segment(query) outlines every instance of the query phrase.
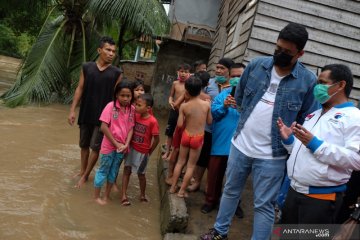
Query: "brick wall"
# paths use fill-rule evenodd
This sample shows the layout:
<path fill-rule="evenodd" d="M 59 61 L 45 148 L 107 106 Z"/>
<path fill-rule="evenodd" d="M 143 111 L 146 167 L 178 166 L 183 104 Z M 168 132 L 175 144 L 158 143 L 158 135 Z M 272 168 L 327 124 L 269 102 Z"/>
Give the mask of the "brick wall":
<path fill-rule="evenodd" d="M 143 80 L 148 92 L 152 83 L 153 75 L 154 75 L 155 63 L 153 62 L 139 62 L 125 61 L 121 61 L 121 66 L 124 72 L 124 75 L 127 79 L 132 81 L 136 79 L 136 78 L 141 79 Z"/>

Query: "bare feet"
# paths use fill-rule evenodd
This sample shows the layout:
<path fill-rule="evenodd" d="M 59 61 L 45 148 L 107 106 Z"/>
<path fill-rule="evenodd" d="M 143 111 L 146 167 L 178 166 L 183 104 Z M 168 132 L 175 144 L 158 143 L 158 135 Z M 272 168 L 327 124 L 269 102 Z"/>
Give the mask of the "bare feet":
<path fill-rule="evenodd" d="M 100 198 L 95 198 L 95 202 L 99 204 L 100 205 L 106 205 L 107 203 L 107 201 L 103 200 L 99 197 Z"/>
<path fill-rule="evenodd" d="M 170 190 L 169 188 L 169 193 L 172 194 L 176 193 L 177 189 L 176 185 L 175 187 L 171 186 Z"/>
<path fill-rule="evenodd" d="M 149 200 L 145 197 L 147 196 L 141 196 L 140 198 L 140 202 L 147 203 L 148 201 Z"/>
<path fill-rule="evenodd" d="M 76 188 L 80 188 L 84 185 L 87 180 L 85 177 L 86 176 L 82 176 L 78 182 L 74 187 Z"/>
<path fill-rule="evenodd" d="M 173 182 L 173 178 L 172 177 L 168 177 L 165 179 L 165 183 L 169 185 L 170 186 L 171 186 Z"/>
<path fill-rule="evenodd" d="M 183 198 L 188 198 L 188 193 L 186 191 L 182 192 L 179 191 L 177 194 L 178 197 Z"/>

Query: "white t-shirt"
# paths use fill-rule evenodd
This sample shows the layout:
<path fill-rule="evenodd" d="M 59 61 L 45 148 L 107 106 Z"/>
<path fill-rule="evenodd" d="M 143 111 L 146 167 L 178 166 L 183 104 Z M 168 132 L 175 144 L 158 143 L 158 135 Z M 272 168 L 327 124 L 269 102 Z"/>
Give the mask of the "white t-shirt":
<path fill-rule="evenodd" d="M 254 109 L 245 123 L 243 128 L 239 134 L 236 139 L 232 138 L 232 142 L 237 149 L 246 155 L 253 158 L 266 159 L 283 159 L 287 156 L 277 157 L 272 157 L 272 145 L 271 132 L 272 118 L 274 107 L 275 99 L 279 83 L 283 78 L 278 75 L 274 67 L 272 68 L 270 84 L 267 90 L 261 99 L 257 104 Z"/>

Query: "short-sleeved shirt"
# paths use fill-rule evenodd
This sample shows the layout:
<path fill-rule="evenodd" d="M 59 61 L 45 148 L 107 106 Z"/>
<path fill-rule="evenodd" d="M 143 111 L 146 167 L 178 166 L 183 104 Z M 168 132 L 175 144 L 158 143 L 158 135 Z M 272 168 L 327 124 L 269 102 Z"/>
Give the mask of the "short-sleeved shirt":
<path fill-rule="evenodd" d="M 153 136 L 158 136 L 159 134 L 159 127 L 158 123 L 156 119 L 153 115 L 151 115 L 147 118 L 142 118 L 140 114 L 136 113 L 135 118 L 135 123 L 133 136 L 131 144 L 132 148 L 141 153 L 149 153 Z"/>
<path fill-rule="evenodd" d="M 78 121 L 78 125 L 85 124 L 95 125 L 99 126 L 100 124 L 99 118 L 106 104 L 113 100 L 113 96 L 114 88 L 119 77 L 121 72 L 119 68 L 111 65 L 102 71 L 99 70 L 95 62 L 88 62 L 83 64 L 82 69 L 84 76 L 84 80 L 83 93 L 81 98 L 81 102 Z"/>
<path fill-rule="evenodd" d="M 104 109 L 100 117 L 100 121 L 108 124 L 109 129 L 115 140 L 121 143 L 125 144 L 127 136 L 130 131 L 134 126 L 135 122 L 134 116 L 135 112 L 135 108 L 131 105 L 125 108 L 125 111 L 123 111 L 123 108 L 120 108 L 120 104 L 116 101 L 116 109 L 114 106 L 114 101 L 108 103 Z M 108 154 L 117 149 L 106 136 L 104 133 L 104 137 L 102 141 L 100 153 L 104 154 Z"/>

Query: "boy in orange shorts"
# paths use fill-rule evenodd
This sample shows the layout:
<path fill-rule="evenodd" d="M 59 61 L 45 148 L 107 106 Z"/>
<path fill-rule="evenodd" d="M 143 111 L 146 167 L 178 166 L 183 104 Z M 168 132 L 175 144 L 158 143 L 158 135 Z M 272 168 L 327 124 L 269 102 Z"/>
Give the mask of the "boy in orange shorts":
<path fill-rule="evenodd" d="M 177 189 L 177 181 L 186 162 L 187 162 L 186 172 L 180 189 L 178 193 L 178 197 L 187 197 L 186 189 L 190 182 L 190 180 L 193 175 L 194 169 L 200 153 L 203 142 L 205 123 L 211 124 L 212 120 L 210 107 L 210 103 L 201 99 L 200 95 L 202 87 L 202 82 L 197 76 L 191 76 L 185 83 L 186 96 L 189 100 L 180 106 L 177 127 L 181 128 L 185 124 L 185 129 L 182 135 L 179 158 L 174 170 L 172 185 L 170 189 L 170 193 L 175 193 Z M 187 156 L 189 155 L 188 163 L 187 160 Z"/>
<path fill-rule="evenodd" d="M 168 185 L 172 185 L 173 179 L 173 174 L 176 163 L 178 158 L 182 135 L 185 128 L 185 124 L 182 124 L 184 125 L 180 128 L 176 126 L 172 141 L 172 150 L 170 154 L 169 162 L 168 167 L 168 175 L 165 181 Z M 194 74 L 194 75 L 200 79 L 202 83 L 202 89 L 200 93 L 199 98 L 205 101 L 211 102 L 211 98 L 208 94 L 204 93 L 204 88 L 208 86 L 208 84 L 210 76 L 207 72 L 203 71 L 201 71 Z M 185 91 L 176 101 L 174 104 L 175 109 L 179 109 L 182 103 L 183 103 L 189 100 L 188 98 L 185 98 Z"/>

